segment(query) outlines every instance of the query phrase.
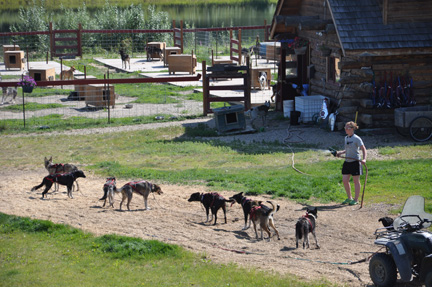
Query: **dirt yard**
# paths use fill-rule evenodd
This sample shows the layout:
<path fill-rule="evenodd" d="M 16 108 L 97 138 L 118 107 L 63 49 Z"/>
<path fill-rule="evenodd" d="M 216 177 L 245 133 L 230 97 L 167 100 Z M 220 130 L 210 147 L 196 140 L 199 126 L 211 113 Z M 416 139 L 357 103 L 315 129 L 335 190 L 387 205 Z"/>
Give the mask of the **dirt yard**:
<path fill-rule="evenodd" d="M 33 218 L 49 220 L 56 223 L 64 223 L 100 235 L 113 233 L 146 239 L 154 239 L 173 244 L 177 244 L 197 253 L 205 254 L 207 258 L 216 263 L 225 263 L 234 262 L 243 267 L 254 267 L 263 270 L 294 274 L 305 280 L 318 280 L 325 278 L 333 282 L 350 286 L 368 286 L 370 282 L 367 263 L 349 264 L 368 257 L 378 249 L 373 243 L 373 231 L 380 226 L 378 218 L 387 214 L 385 206 L 367 204 L 361 209 L 357 206 L 342 206 L 338 204 L 319 205 L 317 235 L 321 248 L 317 250 L 312 236 L 310 249 L 295 249 L 294 225 L 297 219 L 305 213 L 305 207 L 284 199 L 273 200 L 282 206 L 275 216 L 275 222 L 281 236 L 281 241 L 274 237 L 269 240 L 256 240 L 253 228 L 243 231 L 243 217 L 240 205 L 236 204 L 228 208 L 227 213 L 228 224 L 223 224 L 223 212 L 219 211 L 218 223 L 214 226 L 206 223 L 205 211 L 198 202 L 188 202 L 189 195 L 195 192 L 208 192 L 203 187 L 162 185 L 163 195 L 150 195 L 149 204 L 151 210 L 145 211 L 143 199 L 135 195 L 131 203 L 131 211 L 119 211 L 120 195 L 116 196 L 115 208 L 102 208 L 102 202 L 98 201 L 102 194 L 104 179 L 88 174 L 86 179 L 78 179 L 81 191 L 75 192 L 75 199 L 68 199 L 63 186 L 58 193 L 50 194 L 46 200 L 41 200 L 41 190 L 30 192 L 31 188 L 39 183 L 46 172 L 42 170 L 27 170 L 1 171 L 0 191 L 4 194 L 13 192 L 14 196 L 4 196 L 0 204 L 0 212 Z M 226 198 L 235 193 L 229 191 L 220 193 Z M 118 186 L 127 182 L 120 181 Z M 21 178 L 26 178 L 24 185 Z M 271 198 L 261 197 L 266 200 Z"/>
<path fill-rule="evenodd" d="M 178 186 L 161 184 L 163 195 L 151 195 L 149 199 L 151 210 L 145 211 L 143 199 L 135 195 L 131 204 L 131 211 L 119 211 L 120 196 L 116 195 L 114 208 L 102 208 L 102 203 L 98 200 L 102 195 L 102 189 L 105 179 L 86 172 L 87 179 L 79 179 L 80 191 L 74 193 L 75 199 L 68 199 L 63 186 L 58 193 L 50 194 L 46 200 L 41 200 L 42 189 L 31 193 L 31 188 L 41 182 L 46 170 L 41 166 L 40 168 L 24 167 L 0 171 L 0 192 L 5 195 L 13 192 L 14 196 L 4 196 L 0 204 L 0 212 L 66 224 L 100 235 L 111 233 L 147 239 L 153 239 L 182 246 L 189 250 L 206 256 L 210 261 L 218 263 L 227 263 L 234 262 L 240 266 L 285 274 L 294 274 L 303 280 L 327 280 L 344 286 L 372 286 L 368 271 L 368 262 L 355 263 L 369 257 L 380 249 L 373 245 L 375 229 L 381 226 L 377 219 L 388 214 L 389 206 L 368 204 L 366 196 L 365 205 L 361 210 L 358 206 L 343 206 L 338 203 L 330 204 L 318 204 L 317 236 L 321 248 L 317 249 L 312 236 L 310 249 L 295 248 L 295 223 L 299 217 L 305 214 L 305 206 L 280 198 L 272 200 L 282 208 L 274 216 L 276 225 L 281 236 L 281 241 L 274 237 L 269 240 L 256 240 L 253 228 L 243 231 L 244 222 L 241 207 L 237 203 L 227 209 L 227 225 L 223 221 L 223 214 L 220 209 L 217 226 L 206 223 L 205 211 L 198 202 L 188 202 L 189 195 L 197 191 L 202 193 L 212 191 L 200 186 Z M 307 143 L 311 140 L 321 139 L 322 148 L 343 142 L 343 135 L 338 132 L 330 134 L 319 129 L 310 129 L 301 133 L 301 139 Z M 392 145 L 392 140 L 400 144 L 403 140 L 392 135 L 382 134 L 362 137 L 368 148 L 370 161 L 379 157 L 377 151 L 372 149 L 385 139 L 387 145 Z M 273 127 L 262 133 L 244 135 L 250 140 L 259 142 L 259 137 L 270 139 L 280 131 L 279 140 L 286 136 L 286 128 Z M 102 131 L 89 129 L 84 132 L 113 132 L 113 128 Z M 227 198 L 235 193 L 230 191 L 225 191 L 220 193 Z M 117 186 L 121 186 L 127 182 L 119 180 Z M 253 197 L 269 201 L 270 197 Z M 246 139 L 230 136 L 231 139 Z M 70 131 L 67 133 L 79 133 L 79 131 Z M 404 144 L 411 144 L 408 139 Z M 153 128 L 150 124 L 145 128 Z"/>

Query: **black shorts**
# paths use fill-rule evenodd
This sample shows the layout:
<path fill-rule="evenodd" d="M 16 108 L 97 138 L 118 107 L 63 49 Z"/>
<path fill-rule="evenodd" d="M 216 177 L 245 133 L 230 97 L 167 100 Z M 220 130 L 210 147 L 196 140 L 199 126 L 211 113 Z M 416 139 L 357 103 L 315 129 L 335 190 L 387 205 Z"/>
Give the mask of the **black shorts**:
<path fill-rule="evenodd" d="M 347 174 L 355 176 L 359 175 L 363 175 L 363 173 L 362 164 L 358 161 L 348 162 L 346 161 L 343 163 L 342 172 L 343 175 Z"/>

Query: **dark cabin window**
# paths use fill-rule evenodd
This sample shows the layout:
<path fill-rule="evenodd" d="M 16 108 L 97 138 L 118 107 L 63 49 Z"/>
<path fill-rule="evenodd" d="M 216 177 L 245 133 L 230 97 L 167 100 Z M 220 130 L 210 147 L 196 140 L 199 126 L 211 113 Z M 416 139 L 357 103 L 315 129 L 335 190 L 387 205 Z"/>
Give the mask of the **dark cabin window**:
<path fill-rule="evenodd" d="M 339 64 L 340 60 L 339 58 L 331 57 L 327 57 L 327 82 L 336 83 L 338 83 L 340 79 L 340 73 Z"/>

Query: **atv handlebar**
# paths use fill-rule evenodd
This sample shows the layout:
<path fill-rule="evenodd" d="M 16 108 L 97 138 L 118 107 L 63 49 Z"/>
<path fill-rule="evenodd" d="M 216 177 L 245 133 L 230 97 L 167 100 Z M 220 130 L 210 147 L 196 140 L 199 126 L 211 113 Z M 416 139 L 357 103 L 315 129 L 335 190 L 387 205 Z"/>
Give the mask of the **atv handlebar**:
<path fill-rule="evenodd" d="M 414 232 L 420 230 L 424 228 L 424 223 L 432 223 L 432 220 L 426 219 L 428 218 L 423 219 L 418 215 L 403 215 L 400 219 L 404 222 L 397 228 L 393 228 L 392 226 L 386 227 L 382 227 L 377 229 L 374 234 L 376 238 L 376 239 L 381 238 L 385 238 L 389 240 L 394 240 L 398 238 L 402 233 L 407 232 Z M 403 217 L 416 217 L 420 220 L 419 221 L 415 223 L 410 223 L 402 218 Z"/>
<path fill-rule="evenodd" d="M 402 231 L 406 231 L 411 232 L 423 229 L 424 227 L 424 223 L 428 223 L 431 222 L 430 220 L 426 218 L 422 218 L 418 215 L 402 215 L 398 218 L 400 218 L 402 222 L 397 229 Z M 414 217 L 418 218 L 418 221 L 414 223 L 408 221 L 403 218 L 407 218 L 408 217 Z"/>

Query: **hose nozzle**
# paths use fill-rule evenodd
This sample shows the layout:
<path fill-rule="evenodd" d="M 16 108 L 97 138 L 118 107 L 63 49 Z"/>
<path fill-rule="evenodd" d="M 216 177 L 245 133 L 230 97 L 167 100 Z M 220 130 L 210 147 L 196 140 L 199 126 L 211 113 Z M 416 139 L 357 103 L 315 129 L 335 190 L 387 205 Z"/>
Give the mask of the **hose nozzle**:
<path fill-rule="evenodd" d="M 333 156 L 337 157 L 337 151 L 336 150 L 332 148 L 328 148 L 328 149 L 331 153 Z"/>

